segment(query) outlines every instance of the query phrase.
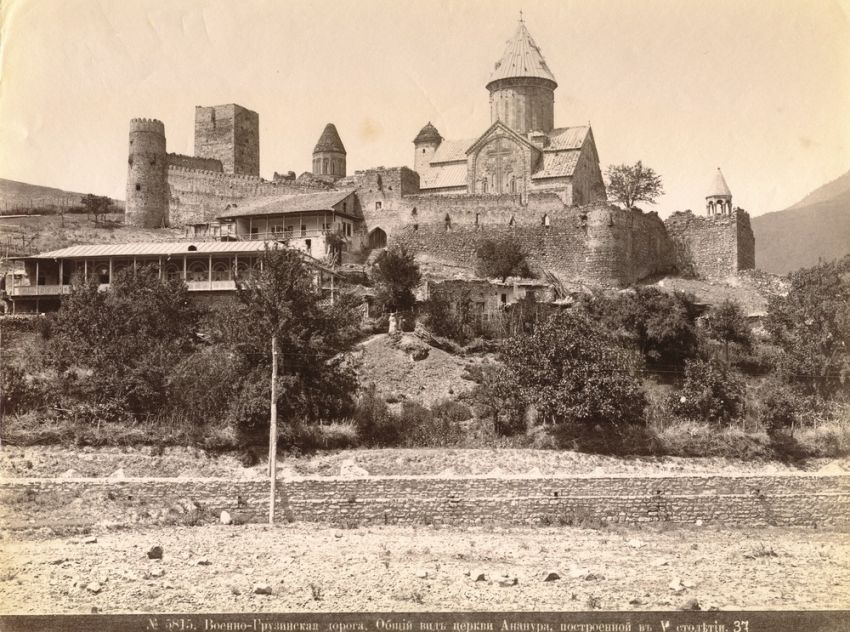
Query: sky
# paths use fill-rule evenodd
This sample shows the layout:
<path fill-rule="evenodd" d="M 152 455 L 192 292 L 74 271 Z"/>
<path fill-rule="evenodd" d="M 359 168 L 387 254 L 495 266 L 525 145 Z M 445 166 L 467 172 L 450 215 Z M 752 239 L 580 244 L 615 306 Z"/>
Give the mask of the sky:
<path fill-rule="evenodd" d="M 165 123 L 168 151 L 193 154 L 194 106 L 236 102 L 260 114 L 261 175 L 311 169 L 311 150 L 327 122 L 334 122 L 346 147 L 349 171 L 377 166 L 412 166 L 414 136 L 430 120 L 445 138 L 476 138 L 490 125 L 487 80 L 521 14 L 559 84 L 555 94 L 555 126 L 592 124 L 602 167 L 641 160 L 662 176 L 666 194 L 652 207 L 663 216 L 687 208 L 703 210 L 705 193 L 716 167 L 721 167 L 737 204 L 754 215 L 782 209 L 850 169 L 850 0 L 323 0 L 0 0 L 0 178 L 124 198 L 129 118 L 157 118 Z"/>

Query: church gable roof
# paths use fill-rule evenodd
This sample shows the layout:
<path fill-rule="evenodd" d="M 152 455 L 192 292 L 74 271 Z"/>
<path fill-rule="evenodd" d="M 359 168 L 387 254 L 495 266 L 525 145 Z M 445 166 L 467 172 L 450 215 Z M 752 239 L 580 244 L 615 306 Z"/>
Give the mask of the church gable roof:
<path fill-rule="evenodd" d="M 345 154 L 346 151 L 335 126 L 333 123 L 328 123 L 322 133 L 314 148 L 313 153 L 328 152 L 336 152 Z"/>
<path fill-rule="evenodd" d="M 431 165 L 463 161 L 467 161 L 466 151 L 477 139 L 466 139 L 444 140 L 437 149 L 434 154 L 431 161 Z"/>
<path fill-rule="evenodd" d="M 467 155 L 475 152 L 499 132 L 521 145 L 525 145 L 533 151 L 533 155 L 537 155 L 542 149 L 535 145 L 528 140 L 511 129 L 498 119 L 477 139 L 472 143 L 466 151 Z"/>
<path fill-rule="evenodd" d="M 496 63 L 488 82 L 488 86 L 494 82 L 503 79 L 523 77 L 539 78 L 549 80 L 557 86 L 557 82 L 548 67 L 540 49 L 531 36 L 523 21 L 520 21 L 514 36 L 509 40 L 501 57 Z"/>
<path fill-rule="evenodd" d="M 545 151 L 551 151 L 574 150 L 581 149 L 590 132 L 590 126 L 577 126 L 553 129 L 548 135 L 550 140 L 550 145 L 543 150 Z"/>
<path fill-rule="evenodd" d="M 433 166 L 427 170 L 424 174 L 420 174 L 420 190 L 440 189 L 467 186 L 467 166 L 466 161 L 459 163 L 449 163 Z"/>

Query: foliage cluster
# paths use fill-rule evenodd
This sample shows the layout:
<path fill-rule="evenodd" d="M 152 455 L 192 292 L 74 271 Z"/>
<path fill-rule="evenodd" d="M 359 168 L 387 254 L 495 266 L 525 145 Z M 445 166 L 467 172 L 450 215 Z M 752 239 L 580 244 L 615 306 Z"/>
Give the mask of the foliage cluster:
<path fill-rule="evenodd" d="M 518 242 L 508 239 L 484 240 L 476 250 L 477 260 L 477 271 L 480 276 L 487 278 L 500 278 L 503 282 L 510 276 L 529 278 L 534 277 L 527 260 L 527 256 Z"/>

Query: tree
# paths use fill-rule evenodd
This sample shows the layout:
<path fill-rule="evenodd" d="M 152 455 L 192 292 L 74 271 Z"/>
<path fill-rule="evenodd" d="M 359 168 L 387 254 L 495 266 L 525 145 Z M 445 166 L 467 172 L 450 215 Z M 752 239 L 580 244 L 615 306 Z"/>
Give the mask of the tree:
<path fill-rule="evenodd" d="M 651 168 L 643 166 L 641 160 L 633 165 L 622 164 L 609 166 L 606 171 L 606 177 L 608 181 L 607 190 L 609 199 L 622 204 L 625 208 L 630 209 L 638 202 L 642 201 L 654 204 L 657 198 L 664 194 L 661 177 Z"/>
<path fill-rule="evenodd" d="M 850 255 L 839 260 L 824 263 L 792 273 L 790 277 L 791 286 L 786 296 L 773 296 L 769 298 L 766 326 L 773 340 L 784 351 L 786 371 L 804 391 L 828 397 L 840 391 L 850 372 Z"/>
<path fill-rule="evenodd" d="M 92 194 L 87 194 L 81 198 L 81 202 L 86 210 L 87 214 L 93 215 L 95 224 L 98 224 L 100 215 L 107 213 L 112 203 L 111 199 L 106 196 L 99 196 Z"/>
<path fill-rule="evenodd" d="M 54 368 L 70 376 L 83 376 L 70 381 L 73 393 L 86 401 L 97 403 L 110 403 L 132 415 L 141 416 L 157 412 L 168 399 L 168 376 L 174 366 L 193 349 L 200 312 L 190 299 L 182 280 L 160 280 L 154 267 L 143 267 L 135 273 L 129 269 L 120 271 L 107 291 L 100 291 L 94 277 L 87 283 L 76 277 L 70 295 L 64 298 L 60 308 L 47 328 L 49 359 Z"/>
<path fill-rule="evenodd" d="M 706 331 L 709 337 L 723 344 L 725 364 L 729 367 L 729 347 L 730 343 L 739 345 L 747 349 L 751 348 L 752 337 L 749 325 L 739 303 L 726 299 L 710 309 L 705 318 L 706 324 Z"/>
<path fill-rule="evenodd" d="M 610 333 L 581 313 L 561 312 L 556 314 L 537 326 L 533 333 L 520 335 L 504 341 L 501 356 L 506 368 L 500 378 L 500 392 L 512 391 L 521 409 L 531 404 L 538 410 L 538 418 L 545 423 L 593 428 L 597 425 L 610 429 L 642 422 L 645 399 L 635 372 L 637 367 L 631 354 L 622 348 Z"/>
<path fill-rule="evenodd" d="M 273 347 L 279 354 L 279 375 L 275 385 L 277 409 L 282 419 L 289 423 L 335 418 L 350 413 L 356 384 L 353 373 L 341 354 L 351 348 L 359 332 L 355 300 L 343 292 L 332 302 L 324 298 L 315 286 L 313 269 L 307 265 L 299 251 L 281 247 L 264 251 L 262 270 L 237 279 L 237 300 L 225 307 L 217 316 L 211 332 L 212 340 L 238 355 L 245 368 L 240 394 L 228 412 L 229 419 L 242 429 L 266 428 L 271 394 L 268 376 L 271 370 Z M 270 344 L 274 336 L 277 345 Z"/>
<path fill-rule="evenodd" d="M 383 308 L 384 312 L 408 311 L 412 309 L 416 302 L 413 290 L 420 283 L 421 277 L 420 271 L 413 254 L 409 252 L 402 246 L 395 246 L 387 249 L 382 252 L 372 266 L 372 275 L 376 282 L 377 292 L 376 300 Z"/>
<path fill-rule="evenodd" d="M 531 277 L 531 272 L 522 247 L 514 240 L 502 239 L 498 241 L 484 240 L 476 250 L 478 274 L 488 278 L 500 278 L 504 283 L 508 276 Z"/>
<path fill-rule="evenodd" d="M 695 421 L 722 422 L 729 422 L 739 415 L 743 409 L 745 394 L 745 383 L 739 374 L 729 370 L 716 357 L 708 360 L 694 359 L 686 361 L 684 383 L 680 393 L 676 395 L 672 403 L 673 411 Z"/>
<path fill-rule="evenodd" d="M 622 343 L 632 345 L 639 350 L 649 364 L 658 368 L 670 367 L 677 368 L 698 352 L 699 340 L 695 324 L 697 310 L 692 296 L 678 292 L 670 294 L 654 287 L 637 287 L 633 290 L 613 297 L 597 294 L 584 297 L 579 306 L 593 319 L 605 324 L 609 330 L 617 336 Z"/>

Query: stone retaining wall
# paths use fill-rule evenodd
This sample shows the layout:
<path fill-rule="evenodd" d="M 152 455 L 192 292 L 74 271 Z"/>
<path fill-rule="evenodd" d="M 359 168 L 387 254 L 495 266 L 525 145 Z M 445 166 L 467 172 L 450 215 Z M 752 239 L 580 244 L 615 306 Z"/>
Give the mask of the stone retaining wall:
<path fill-rule="evenodd" d="M 280 479 L 278 518 L 343 525 L 384 524 L 426 524 L 471 525 L 485 523 L 524 524 L 586 524 L 592 522 L 626 523 L 663 522 L 692 524 L 699 520 L 725 525 L 850 526 L 850 476 L 781 475 L 773 476 L 516 477 L 420 477 L 316 478 Z M 49 506 L 60 515 L 75 512 L 95 523 L 105 515 L 128 518 L 132 514 L 192 501 L 214 518 L 225 509 L 249 521 L 266 521 L 269 484 L 263 480 L 150 478 L 146 479 L 6 479 L 0 481 L 0 522 L 8 525 L 27 515 L 27 506 Z"/>

